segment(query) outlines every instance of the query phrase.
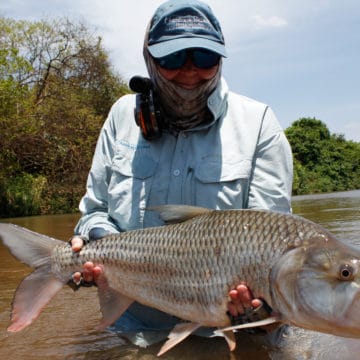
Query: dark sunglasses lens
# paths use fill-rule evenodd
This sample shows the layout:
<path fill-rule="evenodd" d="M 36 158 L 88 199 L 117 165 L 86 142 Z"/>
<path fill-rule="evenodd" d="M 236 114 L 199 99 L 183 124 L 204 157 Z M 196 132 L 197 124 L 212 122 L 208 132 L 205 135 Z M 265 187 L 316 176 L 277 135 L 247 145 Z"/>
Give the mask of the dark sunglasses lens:
<path fill-rule="evenodd" d="M 205 50 L 198 49 L 192 51 L 192 60 L 194 65 L 199 68 L 206 69 L 210 68 L 218 64 L 220 60 L 220 55 L 217 54 L 217 53 Z"/>
<path fill-rule="evenodd" d="M 180 68 L 185 64 L 187 55 L 186 56 L 186 51 L 180 51 L 168 55 L 164 57 L 156 59 L 157 62 L 162 68 L 170 70 L 175 70 Z"/>

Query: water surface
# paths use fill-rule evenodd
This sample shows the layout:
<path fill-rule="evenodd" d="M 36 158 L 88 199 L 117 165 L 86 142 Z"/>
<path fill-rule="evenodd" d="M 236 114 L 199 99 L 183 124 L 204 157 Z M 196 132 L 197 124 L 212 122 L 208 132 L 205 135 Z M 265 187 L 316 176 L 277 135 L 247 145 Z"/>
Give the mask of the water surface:
<path fill-rule="evenodd" d="M 141 349 L 128 343 L 117 335 L 108 331 L 97 332 L 94 329 L 100 318 L 97 296 L 95 288 L 82 289 L 74 293 L 70 288 L 64 287 L 50 303 L 35 322 L 20 333 L 8 334 L 6 328 L 9 322 L 10 306 L 15 289 L 22 278 L 31 270 L 13 258 L 4 246 L 0 245 L 0 359 L 52 360 L 65 359 L 109 360 L 113 359 L 144 360 L 155 359 L 161 344 L 156 344 L 146 349 Z M 360 341 L 335 337 L 294 328 L 289 328 L 277 338 L 266 338 L 262 336 L 244 334 L 238 335 L 237 351 L 230 355 L 224 339 L 207 339 L 196 337 L 191 337 L 166 354 L 161 358 L 178 360 L 193 359 L 197 360 L 224 359 L 238 360 L 243 359 L 275 359 L 279 360 L 308 359 L 344 360 L 357 358 L 360 351 Z M 301 196 L 293 198 L 293 212 L 323 225 L 342 238 L 356 244 L 360 244 L 360 190 L 347 192 L 318 195 Z M 1 220 L 14 223 L 59 239 L 68 240 L 78 219 L 78 215 L 60 215 L 58 216 L 41 216 Z"/>

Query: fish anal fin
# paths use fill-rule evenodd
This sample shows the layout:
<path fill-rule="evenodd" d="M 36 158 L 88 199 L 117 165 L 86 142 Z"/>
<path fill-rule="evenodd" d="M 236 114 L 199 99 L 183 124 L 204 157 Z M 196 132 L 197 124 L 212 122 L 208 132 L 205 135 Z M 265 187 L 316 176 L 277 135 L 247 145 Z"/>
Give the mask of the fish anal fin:
<path fill-rule="evenodd" d="M 134 300 L 127 297 L 109 286 L 105 276 L 100 277 L 97 281 L 99 302 L 102 315 L 102 319 L 100 323 L 97 327 L 98 330 L 102 330 L 114 323 L 128 307 L 132 304 Z"/>
<path fill-rule="evenodd" d="M 229 347 L 230 352 L 231 351 L 234 351 L 236 347 L 236 341 L 235 336 L 233 331 L 232 330 L 230 331 L 225 331 L 223 334 L 226 341 Z"/>
<path fill-rule="evenodd" d="M 179 343 L 181 342 L 201 326 L 200 324 L 191 322 L 187 322 L 185 323 L 180 323 L 175 326 L 170 333 L 168 337 L 168 339 L 163 345 L 157 355 L 157 356 L 161 356 Z"/>
<path fill-rule="evenodd" d="M 265 326 L 279 322 L 282 319 L 278 316 L 273 316 L 265 319 L 253 322 L 242 324 L 237 325 L 219 329 L 215 331 L 214 332 L 215 335 L 224 335 L 225 332 L 250 328 Z"/>
<path fill-rule="evenodd" d="M 147 210 L 154 211 L 158 212 L 161 219 L 167 224 L 180 223 L 185 221 L 213 210 L 201 207 L 185 205 L 161 205 L 159 206 L 155 206 L 147 208 Z"/>
<path fill-rule="evenodd" d="M 23 280 L 17 288 L 13 302 L 13 305 L 11 317 L 11 325 L 6 329 L 10 332 L 16 332 L 22 330 L 33 322 L 39 315 L 41 311 L 63 286 L 64 282 L 53 276 L 47 266 L 45 266 L 37 269 Z"/>

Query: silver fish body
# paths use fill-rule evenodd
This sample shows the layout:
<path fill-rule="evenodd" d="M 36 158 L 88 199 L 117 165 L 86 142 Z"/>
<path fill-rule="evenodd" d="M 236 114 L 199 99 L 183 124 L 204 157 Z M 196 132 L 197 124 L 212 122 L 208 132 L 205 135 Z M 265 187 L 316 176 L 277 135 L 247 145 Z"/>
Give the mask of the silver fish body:
<path fill-rule="evenodd" d="M 81 270 L 84 263 L 89 260 L 97 264 L 103 264 L 110 287 L 119 290 L 123 294 L 145 304 L 187 320 L 192 320 L 207 326 L 225 326 L 230 322 L 226 313 L 228 298 L 227 293 L 242 281 L 247 283 L 256 296 L 266 299 L 272 305 L 268 276 L 270 270 L 278 258 L 296 243 L 300 244 L 305 239 L 326 234 L 321 227 L 293 216 L 269 212 L 229 210 L 209 212 L 182 223 L 159 227 L 114 234 L 86 245 L 78 254 L 74 254 L 68 246 L 60 245 L 55 247 L 52 253 L 52 271 L 59 277 Z"/>
<path fill-rule="evenodd" d="M 13 245 L 19 241 L 10 241 L 16 231 L 8 225 L 0 224 L 0 236 L 16 257 L 33 267 L 46 268 L 51 276 L 49 282 L 54 293 L 71 279 L 73 272 L 81 270 L 84 263 L 89 260 L 103 267 L 107 282 L 105 287 L 99 286 L 100 305 L 107 325 L 119 315 L 134 301 L 150 306 L 200 325 L 222 327 L 230 325 L 227 313 L 228 292 L 241 282 L 245 282 L 251 289 L 255 297 L 263 298 L 281 318 L 281 321 L 309 329 L 351 337 L 360 337 L 359 265 L 360 251 L 338 240 L 329 232 L 319 225 L 297 216 L 267 211 L 245 210 L 232 210 L 220 211 L 200 210 L 193 216 L 194 208 L 182 208 L 186 221 L 165 226 L 132 231 L 111 235 L 85 245 L 79 253 L 74 253 L 68 244 L 51 239 L 50 246 L 42 236 L 43 249 L 27 256 L 20 251 L 21 245 Z M 17 331 L 30 324 L 40 311 L 40 305 L 35 304 L 36 314 L 21 316 L 18 301 L 24 301 L 24 296 L 18 296 L 19 292 L 29 291 L 29 286 L 20 286 L 15 297 L 11 331 Z M 169 220 L 174 212 L 171 207 L 161 207 L 162 215 L 165 220 Z M 30 232 L 17 228 L 19 239 Z M 29 253 L 33 252 L 35 240 L 27 248 Z M 48 246 L 50 248 L 47 261 L 43 260 Z M 116 311 L 110 307 L 119 307 Z M 104 298 L 102 291 L 107 293 Z"/>

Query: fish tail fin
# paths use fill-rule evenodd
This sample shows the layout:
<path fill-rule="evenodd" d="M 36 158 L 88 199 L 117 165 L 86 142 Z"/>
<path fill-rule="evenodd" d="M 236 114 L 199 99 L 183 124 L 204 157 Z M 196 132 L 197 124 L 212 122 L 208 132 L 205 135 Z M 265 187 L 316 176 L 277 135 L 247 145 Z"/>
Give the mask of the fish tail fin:
<path fill-rule="evenodd" d="M 7 246 L 14 257 L 32 268 L 37 268 L 43 265 L 50 263 L 51 250 L 57 245 L 63 244 L 63 242 L 59 240 L 34 232 L 16 225 L 4 223 L 0 223 L 0 236 L 5 246 Z"/>
<path fill-rule="evenodd" d="M 51 252 L 53 247 L 64 242 L 37 233 L 15 225 L 5 223 L 0 225 L 0 238 L 14 256 L 24 263 L 31 267 L 35 268 L 35 271 L 28 276 L 21 282 L 16 291 L 12 306 L 11 323 L 7 331 L 14 332 L 22 330 L 33 322 L 38 316 L 41 310 L 63 286 L 66 282 L 54 276 L 51 270 Z"/>

